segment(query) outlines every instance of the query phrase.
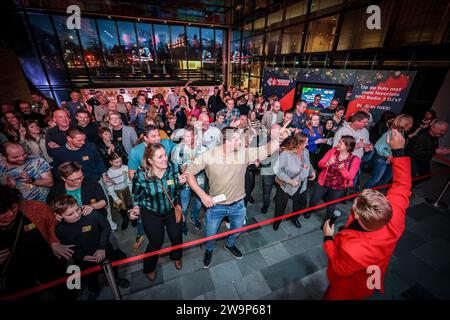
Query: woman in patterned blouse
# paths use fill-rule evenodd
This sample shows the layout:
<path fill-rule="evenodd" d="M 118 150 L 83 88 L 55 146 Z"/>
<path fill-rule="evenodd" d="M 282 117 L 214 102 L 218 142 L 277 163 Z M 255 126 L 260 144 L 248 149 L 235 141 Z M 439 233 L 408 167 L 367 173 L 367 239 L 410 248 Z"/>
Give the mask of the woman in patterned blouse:
<path fill-rule="evenodd" d="M 310 206 L 316 206 L 322 197 L 327 201 L 331 201 L 340 198 L 344 196 L 346 188 L 352 187 L 354 178 L 359 168 L 361 162 L 360 158 L 352 154 L 356 144 L 355 139 L 351 136 L 342 136 L 337 146 L 329 150 L 321 160 L 319 161 L 318 166 L 322 171 L 319 176 L 317 185 L 311 197 Z M 336 208 L 336 204 L 327 205 L 326 215 L 324 221 L 331 218 L 334 214 L 334 209 Z M 305 218 L 309 218 L 313 212 L 310 211 L 305 214 Z"/>

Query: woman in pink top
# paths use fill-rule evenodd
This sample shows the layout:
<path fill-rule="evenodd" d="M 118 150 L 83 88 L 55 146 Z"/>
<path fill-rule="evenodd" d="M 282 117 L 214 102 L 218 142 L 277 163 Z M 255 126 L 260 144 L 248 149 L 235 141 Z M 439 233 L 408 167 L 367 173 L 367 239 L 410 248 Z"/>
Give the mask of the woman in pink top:
<path fill-rule="evenodd" d="M 199 116 L 201 112 L 201 105 L 196 102 L 195 98 L 191 98 L 190 101 L 190 106 L 191 112 L 190 114 L 198 119 Z"/>
<path fill-rule="evenodd" d="M 346 188 L 353 186 L 353 181 L 361 162 L 360 158 L 352 154 L 356 144 L 355 139 L 351 136 L 342 136 L 342 137 L 337 146 L 329 150 L 319 162 L 318 165 L 319 169 L 322 169 L 318 179 L 318 184 L 314 190 L 310 200 L 310 206 L 316 206 L 322 197 L 326 201 L 331 201 L 340 198 L 344 196 Z M 327 205 L 326 216 L 323 221 L 332 218 L 336 204 Z M 313 212 L 307 212 L 304 218 L 309 218 Z"/>

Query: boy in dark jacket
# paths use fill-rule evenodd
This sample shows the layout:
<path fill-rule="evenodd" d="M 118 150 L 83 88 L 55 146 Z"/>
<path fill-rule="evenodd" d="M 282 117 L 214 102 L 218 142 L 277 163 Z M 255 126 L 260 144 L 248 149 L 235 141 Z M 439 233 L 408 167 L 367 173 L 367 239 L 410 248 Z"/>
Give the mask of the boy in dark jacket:
<path fill-rule="evenodd" d="M 56 233 L 63 244 L 75 245 L 73 254 L 74 262 L 84 269 L 90 268 L 96 266 L 106 258 L 111 261 L 115 261 L 127 257 L 120 249 L 114 250 L 109 240 L 111 229 L 109 223 L 103 215 L 95 211 L 83 217 L 81 208 L 73 196 L 63 195 L 54 200 L 52 208 L 54 213 L 61 221 L 56 228 Z M 94 300 L 99 292 L 98 274 L 93 273 L 85 277 L 89 293 L 89 299 Z M 113 268 L 119 287 L 124 288 L 129 287 L 129 281 L 118 277 L 118 268 Z"/>

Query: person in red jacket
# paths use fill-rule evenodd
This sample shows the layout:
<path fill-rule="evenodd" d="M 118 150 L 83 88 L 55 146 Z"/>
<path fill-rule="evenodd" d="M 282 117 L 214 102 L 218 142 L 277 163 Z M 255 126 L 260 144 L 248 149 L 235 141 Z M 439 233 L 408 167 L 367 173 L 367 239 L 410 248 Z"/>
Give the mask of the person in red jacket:
<path fill-rule="evenodd" d="M 1 275 L 0 296 L 7 295 L 36 286 L 37 282 L 44 283 L 66 276 L 66 261 L 60 258 L 69 259 L 74 252 L 71 246 L 62 245 L 55 232 L 56 222 L 55 217 L 48 206 L 44 203 L 33 200 L 22 200 L 21 196 L 19 191 L 8 186 L 0 185 L 0 269 Z M 71 299 L 76 298 L 64 284 L 50 288 L 56 299 Z M 32 296 L 26 298 L 37 299 L 40 295 Z"/>
<path fill-rule="evenodd" d="M 393 183 L 386 196 L 376 190 L 366 189 L 355 199 L 348 222 L 342 230 L 334 236 L 334 225 L 330 225 L 328 219 L 323 228 L 324 236 L 324 248 L 329 260 L 327 273 L 329 282 L 329 286 L 323 299 L 330 300 L 338 300 L 363 299 L 372 295 L 377 288 L 382 294 L 384 290 L 383 283 L 386 270 L 397 243 L 405 228 L 405 219 L 411 193 L 411 181 L 410 158 L 404 155 L 405 138 L 396 130 L 392 129 L 392 137 L 387 136 L 387 141 L 392 150 L 393 157 Z"/>

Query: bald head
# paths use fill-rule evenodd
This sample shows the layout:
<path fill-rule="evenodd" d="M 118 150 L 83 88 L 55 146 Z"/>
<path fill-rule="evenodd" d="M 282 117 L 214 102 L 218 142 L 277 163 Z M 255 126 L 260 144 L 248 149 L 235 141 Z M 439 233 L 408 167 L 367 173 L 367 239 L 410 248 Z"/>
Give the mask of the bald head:
<path fill-rule="evenodd" d="M 70 125 L 70 119 L 66 111 L 61 109 L 53 112 L 53 119 L 57 125 L 61 130 L 66 131 Z"/>
<path fill-rule="evenodd" d="M 7 162 L 11 165 L 18 166 L 23 165 L 26 161 L 28 157 L 27 153 L 23 146 L 21 144 L 13 142 L 6 142 L 2 147 L 1 153 L 5 158 Z"/>
<path fill-rule="evenodd" d="M 198 119 L 202 124 L 202 130 L 205 131 L 209 129 L 209 116 L 205 114 L 200 114 Z"/>
<path fill-rule="evenodd" d="M 281 103 L 279 101 L 275 101 L 273 105 L 272 109 L 274 113 L 278 113 L 281 109 Z"/>
<path fill-rule="evenodd" d="M 434 137 L 441 137 L 447 133 L 448 129 L 448 123 L 445 121 L 435 121 L 430 128 L 430 134 Z"/>
<path fill-rule="evenodd" d="M 66 111 L 61 109 L 57 109 L 59 110 L 55 110 L 53 113 L 53 118 L 59 117 L 65 114 L 67 115 Z"/>

